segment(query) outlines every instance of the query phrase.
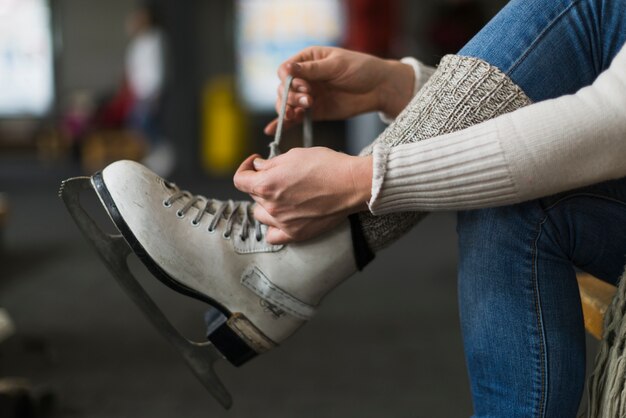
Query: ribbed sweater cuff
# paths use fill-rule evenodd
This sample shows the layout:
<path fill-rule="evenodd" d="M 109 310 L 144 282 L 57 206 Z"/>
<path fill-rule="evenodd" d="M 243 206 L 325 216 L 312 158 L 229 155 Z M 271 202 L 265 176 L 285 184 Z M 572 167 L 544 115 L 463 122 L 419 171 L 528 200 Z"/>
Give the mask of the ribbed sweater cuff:
<path fill-rule="evenodd" d="M 477 134 L 470 139 L 461 131 L 419 142 L 392 147 L 382 144 L 376 144 L 373 153 L 373 168 L 372 197 L 369 203 L 370 211 L 375 215 L 401 211 L 424 211 L 468 209 L 516 203 L 517 199 L 516 189 L 500 144 L 497 131 L 491 130 L 473 130 Z"/>

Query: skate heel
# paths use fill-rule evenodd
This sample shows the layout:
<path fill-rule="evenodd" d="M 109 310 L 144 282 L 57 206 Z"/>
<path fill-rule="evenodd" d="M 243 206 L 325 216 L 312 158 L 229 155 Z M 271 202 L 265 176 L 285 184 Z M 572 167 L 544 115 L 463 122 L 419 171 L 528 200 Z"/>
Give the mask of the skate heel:
<path fill-rule="evenodd" d="M 207 338 L 231 364 L 238 367 L 246 363 L 257 355 L 268 351 L 277 345 L 268 338 L 241 313 L 234 313 L 228 318 L 220 311 L 216 308 L 212 308 L 205 314 L 205 320 L 207 324 Z"/>

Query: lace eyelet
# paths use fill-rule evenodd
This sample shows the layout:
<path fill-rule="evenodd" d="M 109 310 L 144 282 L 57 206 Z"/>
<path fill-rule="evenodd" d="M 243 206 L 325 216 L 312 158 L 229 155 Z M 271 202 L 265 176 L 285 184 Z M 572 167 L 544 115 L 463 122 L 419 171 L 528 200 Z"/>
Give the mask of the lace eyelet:
<path fill-rule="evenodd" d="M 167 208 L 170 208 L 172 205 L 172 203 L 167 200 L 164 200 L 163 202 L 163 206 Z"/>
<path fill-rule="evenodd" d="M 198 222 L 194 219 L 190 222 L 192 226 L 197 227 L 200 225 L 200 222 Z"/>
<path fill-rule="evenodd" d="M 211 234 L 215 233 L 216 229 L 214 228 L 209 227 L 207 230 L 207 232 L 209 232 Z"/>
<path fill-rule="evenodd" d="M 257 242 L 261 242 L 262 241 L 262 237 L 255 237 L 256 241 Z"/>
<path fill-rule="evenodd" d="M 185 214 L 179 210 L 176 212 L 176 216 L 181 219 L 185 217 Z"/>
<path fill-rule="evenodd" d="M 231 234 L 229 234 L 223 233 L 222 236 L 222 238 L 229 240 L 231 238 Z"/>

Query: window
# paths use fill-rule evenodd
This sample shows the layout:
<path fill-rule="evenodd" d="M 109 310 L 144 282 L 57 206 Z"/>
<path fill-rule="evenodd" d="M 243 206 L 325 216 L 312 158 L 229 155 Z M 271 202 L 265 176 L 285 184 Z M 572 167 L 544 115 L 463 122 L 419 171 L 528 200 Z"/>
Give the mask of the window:
<path fill-rule="evenodd" d="M 53 48 L 52 44 L 50 10 L 47 0 L 0 0 L 0 116 L 7 117 L 27 116 L 36 117 L 45 115 L 50 109 L 54 96 L 53 63 Z"/>
<path fill-rule="evenodd" d="M 313 45 L 337 45 L 343 37 L 344 17 L 342 2 L 338 0 L 239 0 L 237 4 L 237 21 L 236 46 L 238 85 L 240 94 L 248 108 L 255 110 L 273 110 L 278 82 L 276 71 L 281 63 L 305 47 Z"/>

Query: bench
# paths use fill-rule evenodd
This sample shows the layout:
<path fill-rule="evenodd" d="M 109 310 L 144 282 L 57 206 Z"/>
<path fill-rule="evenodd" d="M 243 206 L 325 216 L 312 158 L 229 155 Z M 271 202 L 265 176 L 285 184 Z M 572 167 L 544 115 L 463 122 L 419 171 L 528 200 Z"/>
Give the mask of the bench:
<path fill-rule="evenodd" d="M 599 340 L 602 339 L 603 325 L 604 315 L 612 300 L 616 292 L 616 287 L 600 280 L 586 273 L 578 273 L 577 277 L 581 299 L 585 326 L 586 330 L 594 337 Z"/>

